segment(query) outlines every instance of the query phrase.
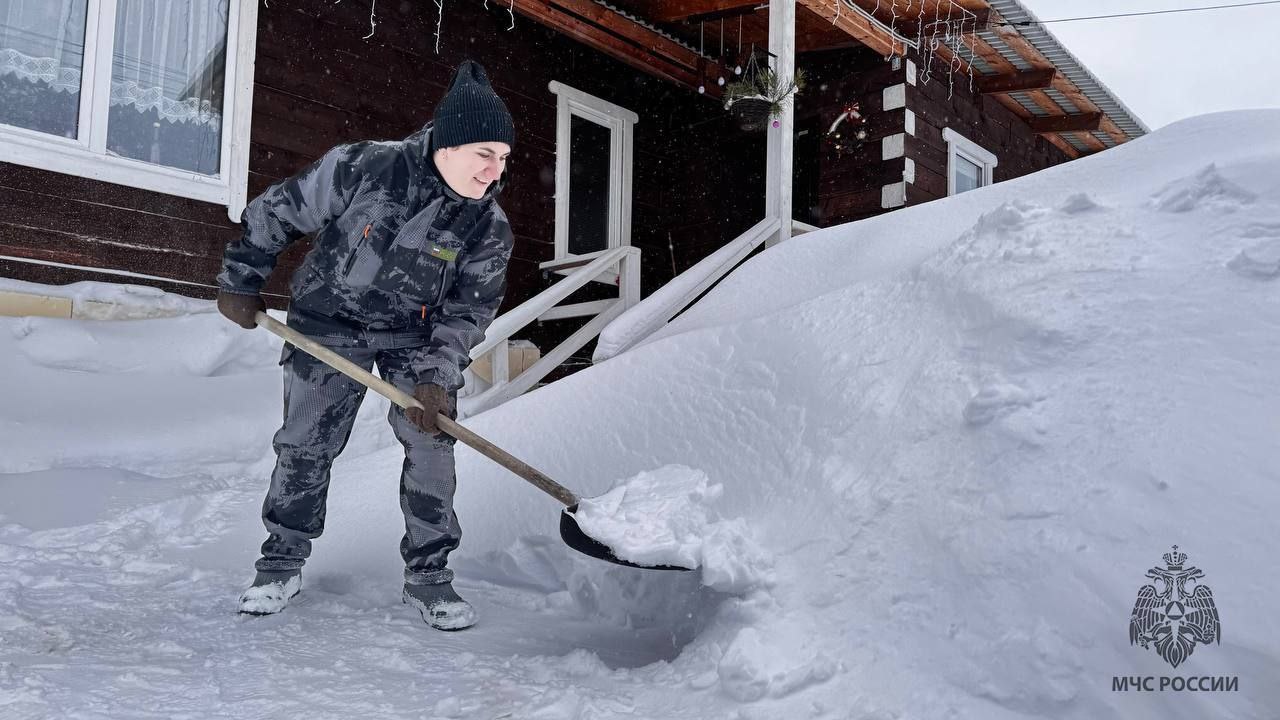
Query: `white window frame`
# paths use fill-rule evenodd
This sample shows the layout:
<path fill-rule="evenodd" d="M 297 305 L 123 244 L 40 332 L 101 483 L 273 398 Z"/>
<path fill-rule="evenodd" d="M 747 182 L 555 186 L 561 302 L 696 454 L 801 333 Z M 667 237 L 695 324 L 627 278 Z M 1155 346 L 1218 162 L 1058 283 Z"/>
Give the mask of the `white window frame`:
<path fill-rule="evenodd" d="M 630 245 L 632 190 L 633 128 L 639 115 L 629 110 L 556 81 L 551 81 L 548 89 L 557 96 L 556 184 L 555 195 L 555 260 L 572 257 L 568 249 L 572 117 L 577 116 L 609 129 L 611 138 L 608 207 L 609 219 L 606 249 Z"/>
<path fill-rule="evenodd" d="M 106 144 L 117 0 L 88 0 L 84 59 L 77 139 L 64 138 L 0 123 L 0 161 L 228 206 L 228 218 L 238 223 L 246 201 L 258 0 L 230 0 L 229 5 L 225 76 L 228 82 L 223 94 L 220 170 L 214 177 L 108 154 Z"/>
<path fill-rule="evenodd" d="M 981 177 L 979 187 L 985 187 L 994 183 L 993 170 L 998 164 L 998 158 L 992 153 L 950 128 L 944 128 L 943 137 L 948 145 L 947 173 L 948 177 L 948 197 L 956 194 L 957 165 L 956 160 L 957 156 L 964 158 L 981 168 Z"/>

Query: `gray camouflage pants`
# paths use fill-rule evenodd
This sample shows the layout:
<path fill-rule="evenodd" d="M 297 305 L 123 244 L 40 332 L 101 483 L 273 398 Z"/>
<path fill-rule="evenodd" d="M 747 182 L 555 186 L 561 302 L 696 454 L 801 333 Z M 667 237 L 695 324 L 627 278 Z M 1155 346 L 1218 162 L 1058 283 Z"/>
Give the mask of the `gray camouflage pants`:
<path fill-rule="evenodd" d="M 288 570 L 302 567 L 311 552 L 311 542 L 323 532 L 331 465 L 346 445 L 366 388 L 301 350 L 286 346 L 281 363 L 284 369 L 284 423 L 272 441 L 278 458 L 261 514 L 269 536 L 262 546 L 262 557 L 256 563 L 257 570 Z M 445 567 L 449 553 L 459 545 L 461 530 L 452 506 L 455 489 L 454 439 L 443 433 L 434 436 L 421 431 L 407 419 L 402 409 L 393 405 L 387 419 L 405 451 L 399 494 L 407 528 L 400 547 L 406 565 L 405 579 L 412 584 L 433 584 L 452 580 L 452 572 Z M 376 364 L 383 379 L 411 394 L 416 383 L 408 363 L 409 350 L 331 347 L 334 351 L 368 371 Z M 449 396 L 456 409 L 456 393 Z"/>

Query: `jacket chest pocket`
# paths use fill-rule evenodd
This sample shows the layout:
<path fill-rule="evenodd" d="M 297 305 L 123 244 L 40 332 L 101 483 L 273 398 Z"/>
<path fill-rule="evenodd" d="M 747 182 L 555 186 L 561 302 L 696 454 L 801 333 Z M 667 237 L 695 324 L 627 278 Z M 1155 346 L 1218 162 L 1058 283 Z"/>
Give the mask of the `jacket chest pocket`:
<path fill-rule="evenodd" d="M 441 306 L 453 285 L 457 269 L 457 259 L 458 251 L 434 244 L 419 255 L 421 265 L 424 261 L 436 269 L 437 276 L 435 297 L 427 304 L 433 308 Z"/>
<path fill-rule="evenodd" d="M 372 232 L 373 223 L 361 220 L 351 234 L 348 240 L 345 257 L 341 261 L 339 269 L 339 275 L 346 280 L 348 284 L 355 286 L 368 285 L 368 278 L 363 283 L 359 281 L 359 276 L 366 273 L 357 271 L 357 262 L 363 260 L 362 265 L 368 265 L 371 258 L 369 236 Z M 365 270 L 362 266 L 361 271 Z"/>
<path fill-rule="evenodd" d="M 425 306 L 426 310 L 434 309 L 442 304 L 452 286 L 456 274 L 459 249 L 442 242 L 435 242 L 426 234 L 419 238 L 397 238 L 374 283 L 379 289 L 394 295 L 410 310 L 416 310 Z"/>
<path fill-rule="evenodd" d="M 361 216 L 348 232 L 345 256 L 339 259 L 338 274 L 347 286 L 353 288 L 365 288 L 373 285 L 382 268 L 388 252 L 404 222 L 402 215 L 384 207 Z"/>

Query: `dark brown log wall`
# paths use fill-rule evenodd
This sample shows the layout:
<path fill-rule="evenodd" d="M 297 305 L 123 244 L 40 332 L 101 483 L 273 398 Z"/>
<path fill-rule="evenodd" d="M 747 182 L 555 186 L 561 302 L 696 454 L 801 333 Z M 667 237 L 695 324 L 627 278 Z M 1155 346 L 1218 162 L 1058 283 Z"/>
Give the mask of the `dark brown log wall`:
<path fill-rule="evenodd" d="M 903 81 L 904 70 L 896 69 L 880 55 L 866 47 L 813 53 L 801 56 L 799 63 L 808 76 L 807 90 L 797 99 L 797 122 L 816 134 L 816 142 L 808 144 L 810 157 L 795 157 L 795 163 L 814 162 L 819 166 L 818 209 L 814 223 L 825 227 L 876 215 L 885 211 L 881 206 L 881 186 L 902 180 L 902 164 L 882 162 L 881 142 L 884 137 L 904 132 L 904 112 L 900 110 L 884 111 L 882 106 L 883 88 Z M 826 131 L 846 106 L 856 101 L 867 122 L 862 126 L 869 133 L 865 143 L 854 152 L 836 153 L 826 141 Z M 854 125 L 846 121 L 841 128 L 852 129 Z"/>
<path fill-rule="evenodd" d="M 883 208 L 883 187 L 904 181 L 906 159 L 914 162 L 914 179 L 905 186 L 905 204 L 909 206 L 947 196 L 947 145 L 941 134 L 948 126 L 996 155 L 999 161 L 994 174 L 996 182 L 1018 177 L 1069 160 L 1063 152 L 1030 129 L 1023 120 L 991 96 L 983 96 L 969 88 L 969 76 L 958 73 L 949 78 L 937 60 L 927 80 L 919 56 L 907 58 L 916 65 L 915 83 L 909 82 L 906 58 L 895 65 L 865 47 L 804 54 L 797 63 L 808 72 L 808 88 L 796 100 L 798 136 L 796 146 L 796 216 L 824 227 L 874 216 L 894 208 Z M 827 129 L 849 102 L 859 102 L 868 135 L 865 145 L 853 152 L 836 153 L 825 139 Z M 883 109 L 884 89 L 904 84 L 906 108 Z M 884 160 L 883 138 L 903 134 L 905 155 Z M 805 208 L 807 174 L 817 174 L 816 208 Z M 914 114 L 914 135 L 906 126 L 906 110 Z"/>
<path fill-rule="evenodd" d="M 907 186 L 907 205 L 913 205 L 947 196 L 947 145 L 942 136 L 943 129 L 949 127 L 995 155 L 999 161 L 994 171 L 995 183 L 1015 178 L 1070 160 L 1068 156 L 1047 140 L 1033 132 L 1024 121 L 992 96 L 978 95 L 976 83 L 971 91 L 968 74 L 955 73 L 950 79 L 945 73 L 939 74 L 939 63 L 935 62 L 933 75 L 926 84 L 921 73 L 917 84 L 907 86 L 907 107 L 915 113 L 915 134 L 906 139 L 906 156 L 915 162 L 915 182 Z"/>

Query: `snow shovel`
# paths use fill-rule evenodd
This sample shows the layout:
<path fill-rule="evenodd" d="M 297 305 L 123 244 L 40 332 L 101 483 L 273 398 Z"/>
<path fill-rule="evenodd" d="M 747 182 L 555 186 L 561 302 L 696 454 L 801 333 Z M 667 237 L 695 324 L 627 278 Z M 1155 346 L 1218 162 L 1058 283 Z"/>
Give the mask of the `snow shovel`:
<path fill-rule="evenodd" d="M 563 540 L 569 547 L 586 555 L 624 566 L 647 569 L 674 570 L 692 570 L 685 567 L 665 565 L 644 565 L 621 559 L 605 544 L 587 535 L 579 526 L 574 516 L 578 508 L 579 497 L 541 472 L 457 423 L 446 415 L 438 413 L 435 420 L 438 428 L 499 464 L 554 498 L 565 506 L 560 519 L 560 533 Z M 262 312 L 255 314 L 257 324 L 386 398 L 403 409 L 413 407 L 422 408 L 421 404 L 410 395 Z"/>

